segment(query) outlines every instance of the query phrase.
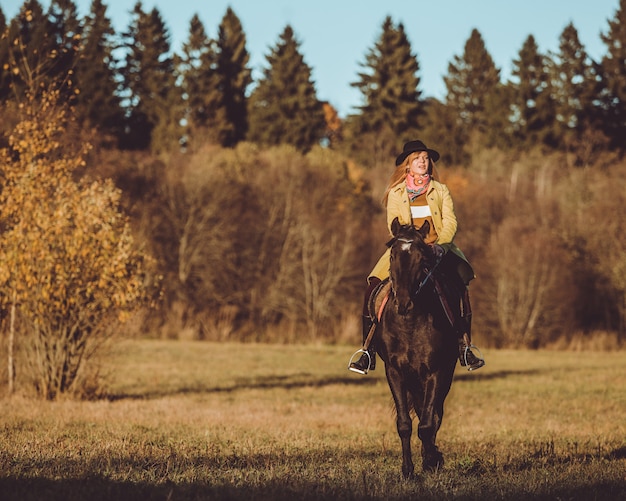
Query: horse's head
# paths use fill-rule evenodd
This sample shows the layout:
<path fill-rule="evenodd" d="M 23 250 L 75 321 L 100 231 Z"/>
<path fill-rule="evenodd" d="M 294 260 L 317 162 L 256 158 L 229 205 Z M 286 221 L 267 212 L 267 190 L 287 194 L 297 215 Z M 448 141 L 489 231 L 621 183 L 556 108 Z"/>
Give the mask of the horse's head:
<path fill-rule="evenodd" d="M 430 246 L 424 242 L 424 237 L 429 234 L 430 226 L 427 220 L 418 230 L 412 225 L 401 225 L 396 217 L 392 223 L 391 227 L 393 238 L 388 244 L 391 250 L 390 271 L 390 278 L 394 295 L 396 309 L 400 315 L 406 315 L 414 308 L 413 299 L 419 288 L 420 281 L 425 274 L 425 264 L 433 255 Z"/>

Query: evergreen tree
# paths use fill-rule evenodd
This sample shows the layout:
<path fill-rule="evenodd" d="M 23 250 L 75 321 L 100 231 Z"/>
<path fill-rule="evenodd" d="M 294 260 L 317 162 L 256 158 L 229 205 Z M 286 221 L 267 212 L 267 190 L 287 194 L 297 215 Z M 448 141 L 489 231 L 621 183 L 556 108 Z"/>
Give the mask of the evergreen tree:
<path fill-rule="evenodd" d="M 484 142 L 484 146 L 498 148 L 504 150 L 511 148 L 514 140 L 514 134 L 512 120 L 512 114 L 513 90 L 510 86 L 498 83 L 485 101 L 484 120 L 485 125 Z"/>
<path fill-rule="evenodd" d="M 261 79 L 250 97 L 249 104 L 249 115 L 250 125 L 248 139 L 266 145 L 290 144 L 302 151 L 307 151 L 322 139 L 325 129 L 324 114 L 322 104 L 317 98 L 310 67 L 306 64 L 299 50 L 300 43 L 296 39 L 292 29 L 288 24 L 281 35 L 278 43 L 266 57 L 269 67 L 265 68 Z"/>
<path fill-rule="evenodd" d="M 552 125 L 554 121 L 554 105 L 552 101 L 550 85 L 549 60 L 547 56 L 540 53 L 534 37 L 529 35 L 522 46 L 517 59 L 513 60 L 513 67 L 512 74 L 514 81 L 510 84 L 513 91 L 513 98 L 512 115 L 515 143 L 522 148 L 529 148 L 540 145 L 555 145 L 552 136 Z"/>
<path fill-rule="evenodd" d="M 607 47 L 607 51 L 601 62 L 603 75 L 606 80 L 607 97 L 606 104 L 608 113 L 607 118 L 607 131 L 614 146 L 624 150 L 626 143 L 626 0 L 620 0 L 618 9 L 613 19 L 609 21 L 609 26 L 607 34 L 601 34 L 601 39 Z"/>
<path fill-rule="evenodd" d="M 8 28 L 5 15 L 1 7 L 0 8 L 0 84 L 0 103 L 3 102 L 8 92 L 11 72 L 9 62 L 9 45 Z"/>
<path fill-rule="evenodd" d="M 26 0 L 15 17 L 11 21 L 5 31 L 7 35 L 0 40 L 0 56 L 4 57 L 0 95 L 0 99 L 4 101 L 10 96 L 23 96 L 26 88 L 32 88 L 45 87 L 49 80 L 48 75 L 53 73 L 55 59 L 50 57 L 53 47 L 47 32 L 51 31 L 49 22 L 40 3 L 36 0 Z"/>
<path fill-rule="evenodd" d="M 556 138 L 561 147 L 580 156 L 580 152 L 588 150 L 590 139 L 602 145 L 602 138 L 591 137 L 590 133 L 600 128 L 599 105 L 602 81 L 599 72 L 599 67 L 588 56 L 578 37 L 578 32 L 571 22 L 565 28 L 560 37 L 559 53 L 554 57 L 554 74 L 552 80 L 552 87 L 556 113 L 555 128 Z M 577 158 L 578 163 L 583 159 Z"/>
<path fill-rule="evenodd" d="M 181 76 L 182 86 L 185 102 L 185 116 L 186 126 L 184 144 L 188 149 L 195 144 L 201 144 L 206 142 L 219 143 L 219 136 L 218 131 L 222 128 L 219 124 L 225 122 L 225 113 L 221 104 L 222 98 L 219 88 L 219 80 L 216 68 L 217 60 L 216 43 L 208 37 L 201 21 L 196 14 L 191 20 L 188 40 L 183 44 L 182 55 L 178 60 L 178 72 Z"/>
<path fill-rule="evenodd" d="M 124 64 L 121 69 L 123 80 L 125 104 L 127 111 L 127 121 L 124 147 L 135 149 L 150 149 L 155 152 L 165 151 L 178 147 L 182 134 L 180 122 L 182 118 L 182 98 L 179 90 L 175 84 L 174 62 L 170 52 L 169 34 L 160 14 L 156 8 L 146 14 L 139 0 L 132 11 L 132 19 L 128 30 L 124 35 L 124 45 L 127 51 Z"/>
<path fill-rule="evenodd" d="M 73 73 L 77 63 L 83 30 L 79 20 L 75 3 L 71 0 L 52 0 L 47 13 L 49 29 L 47 34 L 50 41 L 50 57 L 56 62 L 47 76 L 51 80 L 61 83 L 62 99 L 73 103 L 77 92 L 75 85 Z"/>
<path fill-rule="evenodd" d="M 359 73 L 359 80 L 351 85 L 358 88 L 362 93 L 364 104 L 359 107 L 361 115 L 358 121 L 358 133 L 378 132 L 387 127 L 400 140 L 408 140 L 414 136 L 419 124 L 419 119 L 423 112 L 419 87 L 420 79 L 418 75 L 419 65 L 415 55 L 411 52 L 411 46 L 401 23 L 396 27 L 389 16 L 383 22 L 381 36 L 366 56 L 366 61 L 360 65 L 366 70 Z"/>
<path fill-rule="evenodd" d="M 456 165 L 463 164 L 467 159 L 467 155 L 463 149 L 466 139 L 464 135 L 467 131 L 462 128 L 461 124 L 458 120 L 454 109 L 435 98 L 432 97 L 425 100 L 424 105 L 425 114 L 423 119 L 424 125 L 421 130 L 420 137 L 424 138 L 428 144 L 445 145 L 445 149 L 441 153 L 441 160 L 447 165 Z"/>
<path fill-rule="evenodd" d="M 470 131 L 476 135 L 484 137 L 494 121 L 506 121 L 501 117 L 494 117 L 488 110 L 490 101 L 502 99 L 498 94 L 500 85 L 500 70 L 496 68 L 492 58 L 486 49 L 482 36 L 477 29 L 473 29 L 470 36 L 465 45 L 462 58 L 456 55 L 448 67 L 448 75 L 443 78 L 447 89 L 446 104 L 456 111 L 464 136 L 469 135 Z M 506 107 L 501 106 L 497 112 L 508 117 L 510 110 Z"/>
<path fill-rule="evenodd" d="M 248 66 L 249 60 L 249 54 L 246 48 L 246 38 L 239 19 L 229 6 L 219 27 L 217 69 L 220 80 L 220 88 L 226 120 L 225 127 L 220 131 L 221 145 L 231 147 L 246 137 L 248 127 L 246 91 L 252 81 L 251 70 Z"/>
<path fill-rule="evenodd" d="M 84 21 L 83 36 L 79 59 L 76 65 L 75 73 L 80 91 L 76 99 L 76 113 L 77 119 L 97 128 L 106 136 L 110 138 L 120 138 L 123 130 L 123 112 L 117 91 L 116 72 L 116 61 L 113 54 L 115 49 L 114 32 L 110 20 L 106 15 L 107 8 L 101 0 L 92 0 L 90 12 Z"/>

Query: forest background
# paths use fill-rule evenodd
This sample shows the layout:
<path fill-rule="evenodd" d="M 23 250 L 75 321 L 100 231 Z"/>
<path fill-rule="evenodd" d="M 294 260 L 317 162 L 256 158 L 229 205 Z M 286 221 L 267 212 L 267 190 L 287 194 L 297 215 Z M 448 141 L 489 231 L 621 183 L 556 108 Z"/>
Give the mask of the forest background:
<path fill-rule="evenodd" d="M 389 238 L 380 201 L 396 155 L 405 141 L 419 138 L 443 154 L 437 170 L 452 192 L 460 225 L 457 240 L 479 275 L 471 285 L 476 339 L 483 347 L 623 347 L 626 329 L 626 240 L 623 214 L 626 134 L 626 0 L 621 0 L 601 37 L 607 51 L 598 62 L 588 57 L 572 23 L 562 31 L 557 52 L 542 53 L 530 34 L 513 60 L 511 80 L 503 81 L 476 28 L 447 68 L 445 100 L 422 95 L 419 64 L 401 23 L 387 17 L 353 84 L 362 94 L 362 105 L 345 119 L 318 98 L 294 28 L 288 24 L 268 53 L 262 76 L 253 82 L 245 34 L 234 10 L 227 9 L 213 39 L 196 16 L 191 20 L 188 39 L 180 54 L 171 52 L 167 24 L 156 7 L 148 12 L 137 1 L 125 32 L 114 32 L 103 1 L 93 0 L 89 14 L 81 19 L 72 0 L 53 0 L 46 12 L 36 0 L 27 0 L 11 21 L 0 12 L 0 85 L 3 186 L 0 242 L 5 269 L 0 279 L 4 332 L 12 333 L 2 349 L 47 367 L 36 386 L 49 399 L 70 387 L 97 334 L 227 341 L 358 343 L 362 295 L 366 276 Z M 38 358 L 60 346 L 62 356 Z"/>

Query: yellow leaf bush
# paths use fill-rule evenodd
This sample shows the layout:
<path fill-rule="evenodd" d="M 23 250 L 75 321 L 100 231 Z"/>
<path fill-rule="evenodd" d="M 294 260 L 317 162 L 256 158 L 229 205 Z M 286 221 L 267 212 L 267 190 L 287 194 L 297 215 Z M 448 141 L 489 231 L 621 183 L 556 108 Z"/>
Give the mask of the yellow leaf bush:
<path fill-rule="evenodd" d="M 32 334 L 31 361 L 36 373 L 36 386 L 42 396 L 51 399 L 70 389 L 82 364 L 99 337 L 107 331 L 109 319 L 120 317 L 140 304 L 147 297 L 144 279 L 148 256 L 136 249 L 127 217 L 119 211 L 120 192 L 110 180 L 75 181 L 76 169 L 83 165 L 89 144 L 68 144 L 63 140 L 67 122 L 67 111 L 57 105 L 58 93 L 49 90 L 38 97 L 29 97 L 23 107 L 23 118 L 8 137 L 8 147 L 0 151 L 0 164 L 3 188 L 0 194 L 0 263 L 0 302 L 16 297 L 16 305 L 23 323 Z"/>

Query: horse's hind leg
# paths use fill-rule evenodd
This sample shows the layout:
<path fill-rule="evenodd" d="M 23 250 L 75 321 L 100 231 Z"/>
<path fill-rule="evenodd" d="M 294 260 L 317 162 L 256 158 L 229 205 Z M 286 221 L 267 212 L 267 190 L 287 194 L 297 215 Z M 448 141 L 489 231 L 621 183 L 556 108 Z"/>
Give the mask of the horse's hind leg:
<path fill-rule="evenodd" d="M 402 451 L 402 473 L 404 478 L 408 478 L 412 476 L 414 472 L 414 465 L 412 459 L 411 445 L 412 423 L 407 398 L 407 391 L 398 372 L 386 365 L 388 383 L 395 403 L 397 431 L 401 441 Z"/>

